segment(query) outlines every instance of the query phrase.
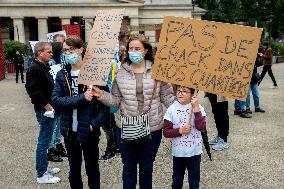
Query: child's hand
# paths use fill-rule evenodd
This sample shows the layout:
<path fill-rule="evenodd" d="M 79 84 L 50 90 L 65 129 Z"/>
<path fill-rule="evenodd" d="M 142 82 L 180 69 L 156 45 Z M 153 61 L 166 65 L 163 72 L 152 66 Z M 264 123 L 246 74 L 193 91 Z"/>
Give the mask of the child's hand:
<path fill-rule="evenodd" d="M 102 89 L 101 91 L 98 87 L 94 86 L 93 85 L 92 91 L 93 95 L 97 97 L 101 97 L 102 95 Z"/>
<path fill-rule="evenodd" d="M 199 104 L 198 99 L 196 95 L 193 95 L 191 99 L 191 103 L 193 108 L 193 112 L 199 112 L 200 111 L 199 106 Z"/>
<path fill-rule="evenodd" d="M 189 134 L 191 132 L 192 126 L 188 124 L 185 124 L 183 127 L 179 128 L 179 133 L 183 135 Z"/>

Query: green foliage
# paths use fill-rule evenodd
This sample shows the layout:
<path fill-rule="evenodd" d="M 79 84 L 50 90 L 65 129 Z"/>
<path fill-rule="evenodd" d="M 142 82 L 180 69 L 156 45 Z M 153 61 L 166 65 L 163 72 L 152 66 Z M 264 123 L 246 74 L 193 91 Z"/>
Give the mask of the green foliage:
<path fill-rule="evenodd" d="M 284 55 L 284 44 L 273 43 L 272 42 L 271 47 L 273 51 L 273 55 L 275 56 Z"/>
<path fill-rule="evenodd" d="M 16 53 L 16 51 L 18 51 L 25 56 L 28 55 L 29 50 L 27 45 L 23 44 L 25 43 L 21 43 L 18 41 L 11 41 L 4 43 L 4 55 L 6 60 L 11 60 Z"/>
<path fill-rule="evenodd" d="M 231 0 L 196 0 L 195 2 L 198 6 L 207 10 L 207 12 L 202 18 L 207 20 L 211 20 L 230 23 L 244 22 L 248 25 L 255 26 L 257 22 L 257 27 L 263 27 L 265 31 L 269 33 L 269 36 L 273 37 L 274 39 L 284 34 L 284 0 Z"/>

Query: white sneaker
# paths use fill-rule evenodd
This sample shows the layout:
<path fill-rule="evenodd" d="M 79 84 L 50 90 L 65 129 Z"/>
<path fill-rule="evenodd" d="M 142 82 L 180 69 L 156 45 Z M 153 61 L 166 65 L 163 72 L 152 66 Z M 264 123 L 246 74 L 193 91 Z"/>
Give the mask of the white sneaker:
<path fill-rule="evenodd" d="M 52 175 L 47 172 L 45 172 L 43 176 L 38 178 L 37 177 L 37 182 L 40 184 L 51 184 L 58 183 L 61 179 L 58 177 L 56 177 Z"/>
<path fill-rule="evenodd" d="M 230 147 L 230 143 L 228 141 L 226 142 L 222 139 L 220 138 L 218 143 L 212 146 L 212 149 L 218 151 L 220 151 L 226 149 Z"/>
<path fill-rule="evenodd" d="M 271 86 L 273 87 L 269 87 L 272 89 L 278 89 L 278 86 Z"/>
<path fill-rule="evenodd" d="M 219 136 L 215 136 L 215 137 L 211 139 L 207 142 L 209 142 L 209 145 L 214 145 L 218 143 L 221 138 Z"/>
<path fill-rule="evenodd" d="M 47 173 L 52 174 L 50 175 L 54 175 L 60 172 L 60 169 L 55 167 L 56 168 L 52 168 L 48 167 L 47 169 Z"/>

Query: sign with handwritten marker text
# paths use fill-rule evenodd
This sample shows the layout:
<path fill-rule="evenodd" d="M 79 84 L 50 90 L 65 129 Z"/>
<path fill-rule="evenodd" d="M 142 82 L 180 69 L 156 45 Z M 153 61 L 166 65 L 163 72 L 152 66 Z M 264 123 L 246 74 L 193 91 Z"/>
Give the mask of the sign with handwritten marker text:
<path fill-rule="evenodd" d="M 99 10 L 96 15 L 94 25 L 90 33 L 88 44 L 84 58 L 84 63 L 80 71 L 77 82 L 80 84 L 105 86 L 107 83 L 111 65 L 113 57 L 116 52 L 115 49 L 120 29 L 123 16 L 125 9 L 114 9 L 110 10 Z"/>
<path fill-rule="evenodd" d="M 189 87 L 234 99 L 245 100 L 248 93 L 250 82 L 260 40 L 262 29 L 258 28 L 229 24 L 207 21 L 197 20 L 186 18 L 169 16 L 164 18 L 160 39 L 155 59 L 155 63 L 153 67 L 152 78 L 170 83 Z"/>

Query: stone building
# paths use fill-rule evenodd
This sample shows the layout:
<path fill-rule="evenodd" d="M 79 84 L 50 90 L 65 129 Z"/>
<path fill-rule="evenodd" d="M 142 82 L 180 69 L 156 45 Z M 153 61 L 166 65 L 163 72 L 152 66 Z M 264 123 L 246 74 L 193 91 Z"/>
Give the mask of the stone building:
<path fill-rule="evenodd" d="M 145 33 L 145 35 L 149 36 L 151 42 L 153 43 L 157 42 L 159 35 L 162 21 L 164 16 L 171 15 L 171 16 L 194 17 L 198 19 L 205 13 L 205 10 L 193 6 L 191 0 L 107 0 L 25 0 L 0 0 L 0 26 L 2 33 L 2 37 L 4 42 L 8 40 L 18 40 L 25 43 L 36 40 L 43 41 L 47 41 L 47 33 L 58 31 L 62 30 L 62 25 L 67 24 L 79 24 L 81 28 L 81 36 L 84 40 L 87 39 L 95 18 L 96 12 L 98 10 L 106 9 L 125 8 L 126 12 L 123 21 L 121 32 L 127 34 L 131 32 L 138 32 Z"/>

